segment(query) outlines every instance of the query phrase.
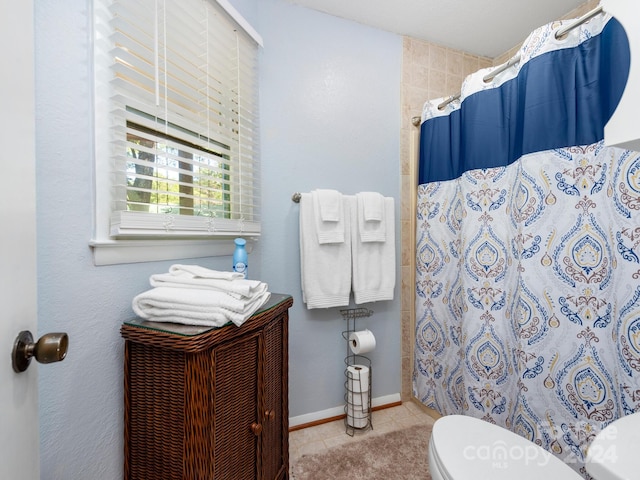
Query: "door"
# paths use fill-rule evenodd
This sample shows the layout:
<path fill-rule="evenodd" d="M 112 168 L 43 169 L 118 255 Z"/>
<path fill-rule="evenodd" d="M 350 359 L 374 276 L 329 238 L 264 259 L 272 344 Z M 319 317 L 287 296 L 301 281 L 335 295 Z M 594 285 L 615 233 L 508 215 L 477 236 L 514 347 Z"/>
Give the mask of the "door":
<path fill-rule="evenodd" d="M 259 474 L 261 469 L 259 443 L 263 427 L 259 407 L 263 379 L 260 371 L 261 335 L 259 331 L 237 337 L 223 345 L 215 347 L 213 353 L 214 383 L 213 402 L 213 452 L 214 464 L 213 479 L 218 480 L 255 480 L 261 478 Z"/>
<path fill-rule="evenodd" d="M 18 374 L 13 371 L 11 357 L 14 341 L 20 331 L 29 329 L 35 336 L 37 332 L 35 178 L 34 52 L 33 0 L 9 2 L 0 2 L 0 60 L 3 70 L 0 80 L 0 186 L 3 192 L 0 210 L 0 340 L 0 444 L 0 479 L 39 480 L 39 453 L 37 367 L 33 361 L 28 371 Z"/>
<path fill-rule="evenodd" d="M 288 394 L 288 374 L 286 357 L 287 353 L 286 329 L 288 312 L 274 318 L 264 330 L 264 350 L 263 354 L 264 382 L 263 410 L 264 414 L 262 438 L 263 446 L 263 480 L 271 480 L 285 478 L 285 471 L 288 464 L 288 436 L 283 434 L 284 429 L 288 426 L 288 418 L 285 418 L 289 410 L 285 406 L 285 399 Z"/>

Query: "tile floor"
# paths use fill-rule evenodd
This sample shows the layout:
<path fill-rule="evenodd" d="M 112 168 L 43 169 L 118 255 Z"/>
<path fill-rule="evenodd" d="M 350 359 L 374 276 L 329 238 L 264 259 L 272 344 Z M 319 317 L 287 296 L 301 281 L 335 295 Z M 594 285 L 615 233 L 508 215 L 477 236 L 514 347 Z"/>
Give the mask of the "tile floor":
<path fill-rule="evenodd" d="M 412 402 L 406 402 L 401 405 L 380 410 L 374 411 L 372 415 L 372 421 L 373 429 L 369 429 L 363 432 L 356 430 L 353 436 L 348 435 L 345 430 L 344 420 L 339 420 L 290 432 L 289 437 L 290 466 L 298 458 L 304 454 L 317 453 L 331 447 L 351 442 L 356 442 L 368 438 L 373 435 L 379 435 L 391 431 L 418 424 L 432 424 L 435 420 L 423 411 L 420 406 Z"/>

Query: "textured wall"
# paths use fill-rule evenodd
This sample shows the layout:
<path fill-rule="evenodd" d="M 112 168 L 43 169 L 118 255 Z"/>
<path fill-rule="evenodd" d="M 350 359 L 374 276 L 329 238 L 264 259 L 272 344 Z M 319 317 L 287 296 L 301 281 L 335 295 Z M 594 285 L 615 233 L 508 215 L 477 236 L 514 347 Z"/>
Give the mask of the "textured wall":
<path fill-rule="evenodd" d="M 300 282 L 298 221 L 299 205 L 290 201 L 293 192 L 308 192 L 317 188 L 336 189 L 347 195 L 363 191 L 376 191 L 396 199 L 396 221 L 397 269 L 399 273 L 400 210 L 399 189 L 400 73 L 402 49 L 401 37 L 277 0 L 259 0 L 260 29 L 265 45 L 261 58 L 261 106 L 264 222 L 265 234 L 260 241 L 264 258 L 263 271 L 273 291 L 288 292 L 294 296 L 290 332 L 290 415 L 297 416 L 343 405 L 344 362 L 346 343 L 340 334 L 346 327 L 338 308 L 307 310 L 302 301 Z M 373 363 L 373 397 L 400 393 L 400 280 L 398 272 L 394 301 L 363 305 L 375 311 L 372 316 L 359 322 L 357 328 L 371 328 L 378 340 L 377 348 L 370 356 Z"/>
<path fill-rule="evenodd" d="M 150 274 L 166 271 L 172 262 L 165 262 L 95 267 L 88 241 L 92 238 L 92 129 L 90 31 L 90 0 L 70 0 L 63 2 L 34 2 L 36 18 L 36 105 L 38 277 L 39 334 L 51 331 L 68 331 L 70 342 L 67 358 L 59 364 L 39 366 L 41 460 L 41 479 L 85 479 L 113 480 L 122 478 L 123 453 L 123 344 L 119 332 L 121 322 L 133 316 L 131 300 L 136 294 L 149 288 L 148 279 Z M 188 260 L 210 268 L 230 270 L 231 257 Z M 260 275 L 259 246 L 250 258 L 252 274 Z"/>
<path fill-rule="evenodd" d="M 297 206 L 289 200 L 294 190 L 305 191 L 321 187 L 338 189 L 348 194 L 371 189 L 399 199 L 399 97 L 401 38 L 274 0 L 238 0 L 232 2 L 265 38 L 262 62 L 264 217 L 263 236 L 249 259 L 251 275 L 269 283 L 271 291 L 294 294 L 291 329 L 291 414 L 299 415 L 341 405 L 344 344 L 341 335 L 344 324 L 335 310 L 308 312 L 302 306 L 299 278 Z M 40 412 L 42 479 L 117 479 L 122 477 L 123 399 L 122 382 L 123 344 L 119 332 L 121 322 L 133 315 L 130 304 L 134 295 L 149 288 L 148 275 L 167 270 L 172 261 L 95 267 L 88 242 L 92 236 L 92 163 L 91 0 L 71 0 L 64 2 L 35 2 L 36 26 L 37 177 L 39 334 L 49 331 L 67 331 L 71 339 L 68 355 L 63 363 L 40 366 Z M 381 341 L 376 353 L 375 396 L 399 392 L 399 299 L 376 306 L 370 325 Z M 230 257 L 189 260 L 210 268 L 226 270 L 232 266 Z"/>

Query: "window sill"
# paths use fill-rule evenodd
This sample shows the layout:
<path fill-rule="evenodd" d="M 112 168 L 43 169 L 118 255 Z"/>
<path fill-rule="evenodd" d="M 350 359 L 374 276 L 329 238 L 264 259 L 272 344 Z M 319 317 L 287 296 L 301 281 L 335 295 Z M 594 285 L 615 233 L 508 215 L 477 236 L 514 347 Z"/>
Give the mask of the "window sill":
<path fill-rule="evenodd" d="M 134 263 L 218 256 L 232 256 L 235 247 L 233 238 L 226 239 L 188 240 L 165 240 L 155 239 L 133 240 L 91 240 L 89 244 L 93 251 L 94 262 L 96 266 Z M 247 245 L 249 253 L 252 249 L 254 239 L 248 239 Z"/>

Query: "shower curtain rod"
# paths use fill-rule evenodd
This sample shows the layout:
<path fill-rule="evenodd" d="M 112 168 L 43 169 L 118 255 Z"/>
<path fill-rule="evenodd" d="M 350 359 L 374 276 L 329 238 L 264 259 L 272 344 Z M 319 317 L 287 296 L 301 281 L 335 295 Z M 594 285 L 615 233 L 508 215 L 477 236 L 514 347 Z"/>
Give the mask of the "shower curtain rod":
<path fill-rule="evenodd" d="M 588 12 L 570 24 L 557 30 L 554 35 L 556 39 L 560 39 L 566 35 L 567 33 L 598 15 L 604 12 L 602 5 Z M 504 71 L 519 63 L 520 59 L 519 53 L 503 64 L 487 74 L 483 77 L 483 81 L 487 83 Z M 458 93 L 450 96 L 438 105 L 438 109 L 442 109 L 450 103 L 460 98 L 461 93 Z M 415 115 L 412 119 L 412 124 L 415 126 L 419 126 L 421 122 L 421 117 Z"/>

